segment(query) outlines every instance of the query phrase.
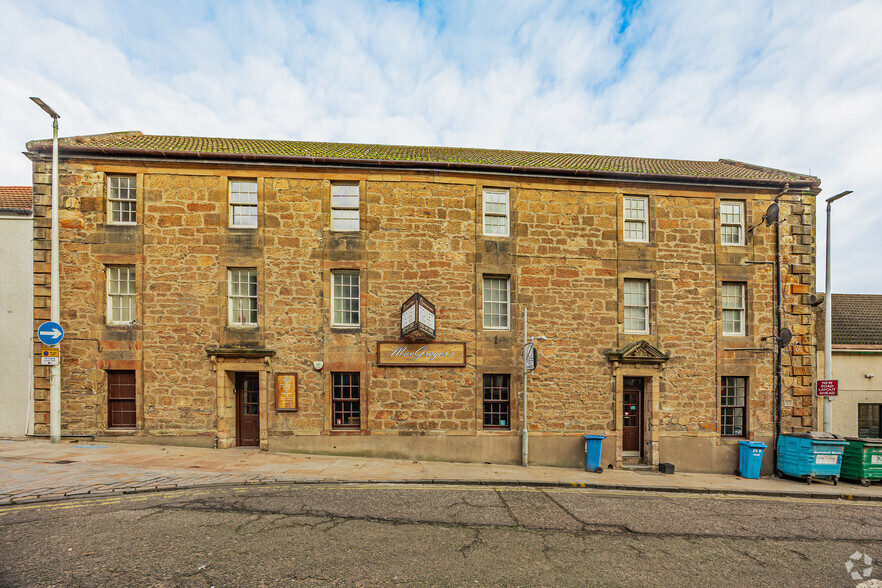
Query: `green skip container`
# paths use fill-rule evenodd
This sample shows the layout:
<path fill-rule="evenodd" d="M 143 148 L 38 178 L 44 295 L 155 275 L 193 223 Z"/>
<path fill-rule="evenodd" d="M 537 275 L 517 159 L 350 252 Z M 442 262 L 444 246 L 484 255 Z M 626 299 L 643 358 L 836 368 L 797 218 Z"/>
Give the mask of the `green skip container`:
<path fill-rule="evenodd" d="M 858 438 L 847 438 L 847 443 L 843 453 L 840 478 L 859 481 L 862 486 L 869 486 L 871 482 L 882 480 L 882 439 Z"/>

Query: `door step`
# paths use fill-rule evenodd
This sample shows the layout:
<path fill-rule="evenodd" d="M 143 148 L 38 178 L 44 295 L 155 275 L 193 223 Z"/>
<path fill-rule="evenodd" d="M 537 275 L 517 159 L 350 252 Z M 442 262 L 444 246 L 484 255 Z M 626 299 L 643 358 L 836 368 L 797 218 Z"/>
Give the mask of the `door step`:
<path fill-rule="evenodd" d="M 622 469 L 630 471 L 641 471 L 639 472 L 653 471 L 653 467 L 649 465 L 641 463 L 634 463 L 630 464 L 626 463 L 623 463 Z"/>

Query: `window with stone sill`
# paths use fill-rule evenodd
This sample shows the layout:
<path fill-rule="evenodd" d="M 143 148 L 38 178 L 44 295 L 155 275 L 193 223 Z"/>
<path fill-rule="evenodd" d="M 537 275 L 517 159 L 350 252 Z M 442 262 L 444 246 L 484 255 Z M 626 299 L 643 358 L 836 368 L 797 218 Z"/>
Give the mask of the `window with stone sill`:
<path fill-rule="evenodd" d="M 124 266 L 108 266 L 106 270 L 107 284 L 107 319 L 109 324 L 133 324 L 136 319 L 136 292 L 135 267 L 131 265 Z"/>
<path fill-rule="evenodd" d="M 747 377 L 722 377 L 720 404 L 720 421 L 721 435 L 728 437 L 746 437 L 747 431 L 746 409 L 747 389 Z"/>
<path fill-rule="evenodd" d="M 487 188 L 483 190 L 483 219 L 484 235 L 505 237 L 509 236 L 509 231 L 510 191 L 507 189 L 495 189 Z"/>
<path fill-rule="evenodd" d="M 743 336 L 745 333 L 745 297 L 746 287 L 744 283 L 724 282 L 722 285 L 722 312 L 723 336 Z"/>
<path fill-rule="evenodd" d="M 507 430 L 511 428 L 510 415 L 510 376 L 506 374 L 484 374 L 483 379 L 483 428 L 488 429 L 503 429 Z"/>
<path fill-rule="evenodd" d="M 641 279 L 625 279 L 623 284 L 624 304 L 624 329 L 626 333 L 641 334 L 649 334 L 649 280 Z"/>
<path fill-rule="evenodd" d="M 240 228 L 256 228 L 258 225 L 258 209 L 257 184 L 256 180 L 231 180 L 229 184 L 229 202 L 230 226 Z"/>
<path fill-rule="evenodd" d="M 648 197 L 636 197 L 626 196 L 623 200 L 623 240 L 631 242 L 648 242 Z"/>
<path fill-rule="evenodd" d="M 360 230 L 360 217 L 359 184 L 355 183 L 336 183 L 331 185 L 331 198 L 332 220 L 331 229 L 335 231 L 345 231 L 356 232 Z"/>
<path fill-rule="evenodd" d="M 131 225 L 136 224 L 137 190 L 135 176 L 108 176 L 108 195 L 107 193 L 109 220 L 110 224 Z"/>
<path fill-rule="evenodd" d="M 510 330 L 510 281 L 508 277 L 498 276 L 484 276 L 483 281 L 483 325 L 485 329 Z"/>
<path fill-rule="evenodd" d="M 257 325 L 257 270 L 253 268 L 231 268 L 228 274 L 229 321 L 229 325 L 252 327 Z"/>
<path fill-rule="evenodd" d="M 726 245 L 739 246 L 744 245 L 745 225 L 744 203 L 739 201 L 724 201 L 720 201 L 720 218 L 721 244 Z"/>
<path fill-rule="evenodd" d="M 333 271 L 332 276 L 332 327 L 355 328 L 360 327 L 360 274 L 356 271 Z"/>
<path fill-rule="evenodd" d="M 136 425 L 136 381 L 135 370 L 107 370 L 108 410 L 108 428 L 133 429 Z"/>
<path fill-rule="evenodd" d="M 347 430 L 360 430 L 360 374 L 356 372 L 333 372 L 332 377 L 332 429 Z"/>

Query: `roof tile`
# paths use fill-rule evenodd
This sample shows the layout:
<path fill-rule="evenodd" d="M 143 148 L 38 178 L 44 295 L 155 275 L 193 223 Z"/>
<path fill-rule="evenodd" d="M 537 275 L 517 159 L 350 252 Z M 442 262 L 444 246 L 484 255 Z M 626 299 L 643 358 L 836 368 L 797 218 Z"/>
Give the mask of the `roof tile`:
<path fill-rule="evenodd" d="M 651 175 L 710 180 L 737 180 L 763 183 L 806 182 L 816 186 L 820 183 L 816 177 L 728 160 L 701 161 L 504 150 L 491 149 L 343 143 L 150 135 L 135 131 L 63 138 L 59 142 L 62 152 L 94 152 L 131 157 L 152 152 L 164 156 L 208 156 L 213 155 L 238 156 L 271 160 L 275 158 L 300 159 L 345 160 L 353 163 L 426 164 L 451 168 L 467 167 L 472 169 L 491 166 L 526 169 L 544 173 L 564 172 L 577 173 Z M 51 140 L 28 142 L 28 150 L 45 151 L 51 148 Z"/>
<path fill-rule="evenodd" d="M 832 339 L 834 345 L 873 345 L 882 346 L 882 295 L 846 294 L 834 294 L 832 296 Z"/>
<path fill-rule="evenodd" d="M 32 211 L 33 207 L 32 187 L 28 186 L 0 186 L 0 210 L 5 211 L 10 211 L 22 214 L 28 214 Z"/>

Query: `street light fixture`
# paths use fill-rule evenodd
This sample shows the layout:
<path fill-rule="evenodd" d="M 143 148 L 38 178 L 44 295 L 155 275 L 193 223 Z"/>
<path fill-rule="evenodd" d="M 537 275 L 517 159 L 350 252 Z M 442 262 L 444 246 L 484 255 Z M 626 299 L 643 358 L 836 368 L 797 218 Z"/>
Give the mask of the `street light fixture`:
<path fill-rule="evenodd" d="M 832 309 L 831 274 L 831 204 L 837 200 L 852 193 L 849 189 L 826 199 L 826 254 L 825 263 L 826 267 L 825 292 L 824 371 L 824 380 L 832 380 Z M 832 401 L 831 397 L 825 397 L 823 403 L 823 428 L 825 432 L 832 432 Z"/>
<path fill-rule="evenodd" d="M 58 120 L 61 116 L 37 96 L 30 99 L 53 119 L 53 138 L 51 208 L 51 262 L 50 285 L 50 320 L 56 323 L 60 323 L 59 272 L 59 236 L 58 177 Z M 60 396 L 60 361 L 50 366 L 50 439 L 52 443 L 59 443 L 61 438 L 60 413 L 61 404 Z"/>

